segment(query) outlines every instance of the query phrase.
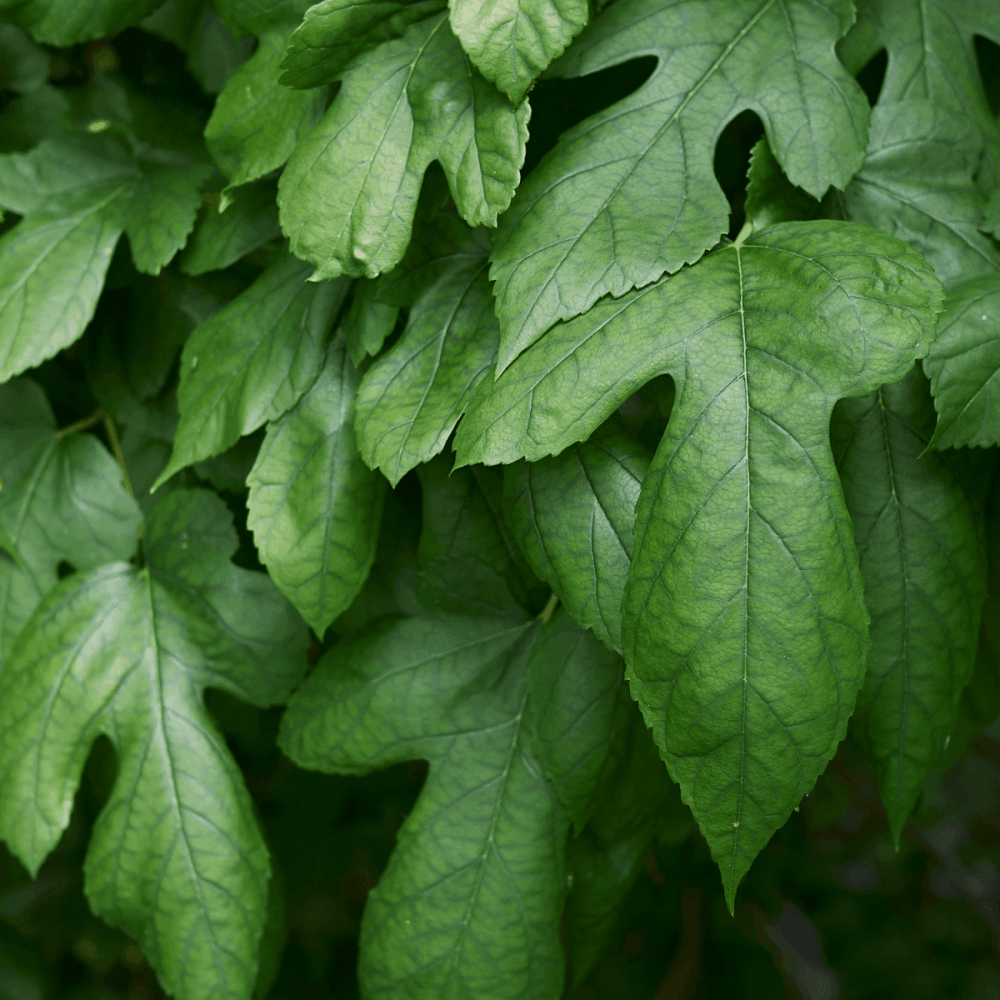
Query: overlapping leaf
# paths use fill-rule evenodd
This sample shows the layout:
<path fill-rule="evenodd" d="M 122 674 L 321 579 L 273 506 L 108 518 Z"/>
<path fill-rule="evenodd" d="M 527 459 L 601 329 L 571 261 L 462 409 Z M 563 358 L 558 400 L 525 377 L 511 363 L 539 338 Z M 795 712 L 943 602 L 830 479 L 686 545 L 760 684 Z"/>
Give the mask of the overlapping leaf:
<path fill-rule="evenodd" d="M 881 100 L 872 113 L 871 136 L 863 168 L 839 198 L 845 218 L 881 228 L 916 247 L 946 285 L 981 274 L 1000 271 L 1000 249 L 979 229 L 985 200 L 972 182 L 981 160 L 982 140 L 967 120 L 950 110 L 919 98 L 896 103 Z"/>
<path fill-rule="evenodd" d="M 588 18 L 588 6 L 584 0 L 481 0 L 450 0 L 450 15 L 452 28 L 477 69 L 507 95 L 514 107 L 522 100 L 534 81 L 584 27 Z"/>
<path fill-rule="evenodd" d="M 728 901 L 755 856 L 813 783 L 842 737 L 861 681 L 869 641 L 856 550 L 829 443 L 829 416 L 837 398 L 871 392 L 883 382 L 899 380 L 929 345 L 942 291 L 928 266 L 906 245 L 874 229 L 838 222 L 784 224 L 718 251 L 697 265 L 622 298 L 601 303 L 584 316 L 555 328 L 474 398 L 455 439 L 459 462 L 535 460 L 583 439 L 638 387 L 663 371 L 673 374 L 678 386 L 673 412 L 639 495 L 635 550 L 623 607 L 623 641 L 634 695 L 722 870 Z"/>
<path fill-rule="evenodd" d="M 249 477 L 248 524 L 254 534 L 260 557 L 279 587 L 321 638 L 332 621 L 351 604 L 365 582 L 374 559 L 384 496 L 384 479 L 365 465 L 358 453 L 354 428 L 354 405 L 359 376 L 348 357 L 343 339 L 329 347 L 324 369 L 312 387 L 287 414 L 271 424 Z"/>
<path fill-rule="evenodd" d="M 356 366 L 361 364 L 366 356 L 379 354 L 386 339 L 393 332 L 399 313 L 400 307 L 378 300 L 379 284 L 377 280 L 359 279 L 356 283 L 351 307 L 344 321 L 341 331 L 346 341 L 349 355 Z"/>
<path fill-rule="evenodd" d="M 206 142 L 213 159 L 229 180 L 231 186 L 224 195 L 226 201 L 233 196 L 232 189 L 262 177 L 286 162 L 298 143 L 307 136 L 322 114 L 327 96 L 325 88 L 300 93 L 278 85 L 279 64 L 295 22 L 289 18 L 262 32 L 256 51 L 231 77 L 217 100 L 205 131 Z"/>
<path fill-rule="evenodd" d="M 178 397 L 180 416 L 170 463 L 157 480 L 154 489 L 181 468 L 224 451 L 240 438 L 290 409 L 315 380 L 320 369 L 326 337 L 347 291 L 344 281 L 319 284 L 306 283 L 308 268 L 286 254 L 269 267 L 252 286 L 192 333 L 183 350 Z"/>
<path fill-rule="evenodd" d="M 950 290 L 944 314 L 939 321 L 937 337 L 925 362 L 925 370 L 930 378 L 938 420 L 931 443 L 936 448 L 1000 445 L 1000 278 L 992 275 L 961 283 Z"/>
<path fill-rule="evenodd" d="M 69 820 L 75 792 L 91 746 L 100 733 L 109 737 L 118 755 L 118 774 L 111 796 L 95 823 L 85 864 L 85 888 L 94 912 L 137 939 L 166 990 L 182 1000 L 249 998 L 257 971 L 257 950 L 265 917 L 270 864 L 242 777 L 203 703 L 203 688 L 217 686 L 260 706 L 282 700 L 306 669 L 304 631 L 265 575 L 236 568 L 228 561 L 238 544 L 225 503 L 206 491 L 178 491 L 164 498 L 148 517 L 144 543 L 145 569 L 119 562 L 65 579 L 43 600 L 21 636 L 0 679 L 0 793 L 6 806 L 0 815 L 0 833 L 33 874 L 58 841 Z"/>
<path fill-rule="evenodd" d="M 387 869 L 370 895 L 363 915 L 359 975 L 364 993 L 373 998 L 428 998 L 472 996 L 486 1000 L 527 997 L 554 1000 L 562 993 L 563 953 L 557 930 L 566 883 L 564 853 L 568 820 L 557 798 L 560 788 L 573 799 L 587 790 L 609 735 L 603 722 L 613 711 L 621 662 L 559 612 L 547 625 L 525 624 L 516 619 L 434 616 L 408 619 L 334 647 L 295 696 L 284 719 L 280 739 L 287 753 L 302 766 L 356 774 L 414 757 L 429 759 L 432 769 L 414 809 L 406 819 Z M 592 703 L 594 715 L 581 725 L 579 705 Z"/>
<path fill-rule="evenodd" d="M 886 48 L 889 57 L 879 99 L 882 103 L 927 99 L 940 111 L 949 110 L 975 125 L 985 145 L 984 179 L 990 188 L 1000 183 L 1000 130 L 991 110 L 979 73 L 974 38 L 978 34 L 1000 45 L 1000 8 L 991 0 L 921 0 L 917 7 L 909 0 L 862 0 L 858 4 L 857 21 L 841 50 L 849 69 L 856 73 L 879 51 Z"/>
<path fill-rule="evenodd" d="M 194 162 L 165 167 L 141 164 L 110 136 L 69 135 L 44 142 L 29 153 L 0 155 L 0 204 L 26 217 L 21 223 L 0 237 L 0 381 L 41 362 L 77 339 L 92 316 L 113 251 L 123 230 L 128 232 L 137 269 L 154 274 L 176 253 L 193 224 L 199 198 L 198 189 L 207 172 L 205 165 Z"/>
<path fill-rule="evenodd" d="M 606 293 L 620 295 L 698 259 L 728 227 L 729 207 L 713 171 L 714 146 L 723 126 L 744 108 L 760 115 L 771 146 L 792 182 L 819 198 L 831 184 L 843 188 L 862 163 L 867 135 L 866 100 L 834 55 L 833 46 L 850 21 L 849 3 L 822 4 L 800 0 L 620 0 L 591 24 L 554 71 L 565 77 L 583 76 L 646 54 L 658 56 L 657 70 L 637 92 L 567 131 L 527 179 L 498 229 L 493 268 L 501 328 L 500 371 L 556 321 L 580 314 Z"/>
<path fill-rule="evenodd" d="M 599 428 L 588 440 L 572 445 L 555 457 L 530 463 L 522 462 L 505 468 L 504 485 L 505 507 L 514 536 L 535 572 L 550 585 L 576 621 L 583 627 L 590 628 L 610 648 L 621 652 L 621 605 L 634 545 L 635 504 L 651 455 L 613 423 Z"/>
<path fill-rule="evenodd" d="M 135 551 L 141 514 L 122 484 L 122 471 L 95 437 L 86 433 L 58 434 L 51 409 L 40 386 L 28 379 L 18 379 L 0 387 L 0 467 L 6 484 L 0 494 L 0 524 L 18 560 L 0 559 L 0 669 L 21 629 L 41 599 L 58 581 L 57 569 L 62 561 L 81 572 L 113 560 L 129 558 Z"/>
<path fill-rule="evenodd" d="M 410 311 L 407 324 L 398 342 L 366 372 L 359 389 L 357 406 L 358 438 L 363 458 L 373 468 L 380 468 L 393 485 L 408 471 L 441 451 L 476 388 L 495 365 L 499 331 L 493 309 L 493 299 L 487 272 L 489 243 L 484 231 L 469 232 L 461 247 L 455 249 L 440 276 L 423 292 Z"/>
<path fill-rule="evenodd" d="M 276 204 L 276 185 L 262 182 L 256 185 L 248 185 L 233 192 L 225 212 L 207 209 L 197 224 L 180 260 L 181 270 L 190 276 L 228 267 L 240 258 L 280 235 Z"/>
<path fill-rule="evenodd" d="M 866 398 L 839 402 L 831 427 L 837 462 L 854 527 L 870 617 L 871 648 L 856 718 L 875 764 L 893 838 L 898 845 L 901 832 L 930 771 L 940 757 L 955 724 L 961 694 L 973 671 L 986 583 L 982 520 L 946 459 L 932 452 L 921 458 L 934 427 L 934 412 L 926 379 L 914 371 L 899 385 L 887 385 Z"/>
<path fill-rule="evenodd" d="M 395 266 L 406 251 L 424 172 L 435 159 L 442 165 L 459 212 L 470 225 L 496 225 L 497 215 L 509 205 L 524 157 L 528 109 L 525 103 L 517 109 L 472 67 L 449 26 L 447 14 L 443 13 L 410 24 L 402 36 L 386 41 L 337 72 L 342 86 L 323 119 L 296 149 L 279 183 L 280 222 L 296 255 L 316 265 L 316 280 L 343 274 L 372 277 Z"/>

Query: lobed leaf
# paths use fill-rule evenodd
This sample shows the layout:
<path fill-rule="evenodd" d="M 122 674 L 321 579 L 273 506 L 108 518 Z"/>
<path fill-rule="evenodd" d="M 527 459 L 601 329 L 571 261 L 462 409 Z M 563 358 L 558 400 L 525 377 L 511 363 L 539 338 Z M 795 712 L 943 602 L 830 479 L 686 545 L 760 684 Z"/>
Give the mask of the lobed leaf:
<path fill-rule="evenodd" d="M 635 93 L 567 131 L 526 180 L 498 228 L 492 266 L 501 331 L 498 373 L 556 322 L 585 311 L 606 293 L 618 296 L 698 259 L 728 227 L 729 207 L 712 169 L 715 144 L 722 127 L 742 110 L 751 108 L 761 119 L 772 149 L 792 182 L 819 198 L 831 184 L 842 188 L 862 164 L 867 135 L 867 105 L 863 95 L 836 58 L 833 48 L 844 27 L 844 10 L 802 0 L 620 0 L 593 22 L 551 73 L 567 77 L 584 76 L 640 56 L 655 55 L 659 62 L 651 77 Z"/>
<path fill-rule="evenodd" d="M 7 806 L 0 816 L 0 833 L 33 874 L 66 828 L 89 748 L 100 733 L 109 737 L 118 755 L 118 775 L 110 797 L 94 826 L 84 868 L 85 890 L 95 913 L 137 939 L 166 990 L 184 1000 L 249 997 L 254 984 L 270 874 L 269 858 L 239 771 L 202 701 L 205 686 L 222 687 L 262 707 L 284 699 L 306 667 L 302 631 L 265 576 L 237 568 L 228 561 L 237 540 L 223 501 L 206 491 L 178 491 L 164 498 L 148 516 L 144 569 L 118 562 L 64 579 L 38 606 L 0 676 L 0 794 Z"/>
<path fill-rule="evenodd" d="M 899 380 L 928 347 L 942 292 L 929 267 L 906 245 L 878 231 L 845 222 L 786 223 L 718 251 L 688 270 L 595 308 L 552 330 L 474 399 L 455 439 L 459 462 L 534 460 L 583 439 L 637 388 L 663 372 L 673 374 L 678 388 L 671 419 L 641 488 L 636 515 L 636 545 L 623 604 L 622 635 L 630 683 L 658 746 L 719 863 L 730 908 L 737 885 L 753 859 L 816 779 L 842 739 L 863 675 L 869 639 L 853 533 L 830 452 L 829 417 L 836 399 L 874 391 L 882 382 Z"/>
<path fill-rule="evenodd" d="M 316 265 L 314 281 L 342 275 L 373 277 L 396 266 L 408 245 L 423 175 L 433 160 L 441 163 L 460 214 L 471 225 L 496 225 L 497 215 L 509 205 L 524 157 L 528 111 L 526 104 L 513 111 L 508 101 L 472 68 L 443 14 L 410 24 L 402 36 L 383 43 L 340 72 L 341 88 L 323 119 L 297 147 L 278 183 L 281 226 L 290 238 L 292 253 Z"/>
<path fill-rule="evenodd" d="M 584 792 L 606 727 L 596 716 L 584 728 L 571 725 L 582 692 L 593 687 L 604 715 L 613 708 L 613 700 L 599 696 L 617 673 L 608 661 L 615 660 L 559 613 L 546 625 L 525 624 L 516 619 L 428 616 L 390 623 L 370 635 L 334 646 L 293 699 L 282 723 L 280 740 L 287 753 L 302 766 L 353 774 L 418 756 L 431 761 L 431 770 L 415 808 L 406 819 L 386 872 L 368 898 L 363 918 L 359 977 L 366 996 L 424 998 L 474 996 L 489 1000 L 527 996 L 553 1000 L 561 995 L 563 974 L 558 925 L 565 889 L 564 846 L 568 823 L 535 747 L 573 798 Z M 540 738 L 529 720 L 552 718 L 548 736 Z M 558 729 L 568 724 L 566 742 L 558 741 Z M 534 705 L 536 682 L 543 702 Z"/>
<path fill-rule="evenodd" d="M 248 522 L 261 557 L 275 583 L 321 638 L 334 619 L 349 607 L 362 588 L 374 560 L 384 497 L 384 480 L 363 463 L 358 453 L 354 429 L 354 403 L 359 377 L 348 357 L 343 339 L 329 346 L 325 366 L 314 384 L 288 413 L 269 425 L 265 441 L 249 476 Z"/>

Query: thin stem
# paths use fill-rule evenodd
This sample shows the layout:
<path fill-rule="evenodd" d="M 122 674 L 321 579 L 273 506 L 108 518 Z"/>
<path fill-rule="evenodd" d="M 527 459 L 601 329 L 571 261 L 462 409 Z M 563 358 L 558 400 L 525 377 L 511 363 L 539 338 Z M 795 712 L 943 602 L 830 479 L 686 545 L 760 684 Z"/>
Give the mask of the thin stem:
<path fill-rule="evenodd" d="M 559 603 L 559 597 L 554 593 L 552 593 L 549 598 L 547 603 L 543 610 L 538 617 L 543 623 L 547 623 L 550 619 L 556 608 Z"/>
<path fill-rule="evenodd" d="M 123 472 L 123 483 L 130 495 L 134 498 L 135 496 L 119 441 L 114 423 L 110 416 L 106 412 L 102 412 L 105 427 L 112 449 L 115 458 Z"/>
<path fill-rule="evenodd" d="M 99 407 L 94 413 L 71 424 L 66 427 L 55 432 L 56 439 L 60 440 L 72 434 L 88 429 L 106 417 L 104 411 Z"/>

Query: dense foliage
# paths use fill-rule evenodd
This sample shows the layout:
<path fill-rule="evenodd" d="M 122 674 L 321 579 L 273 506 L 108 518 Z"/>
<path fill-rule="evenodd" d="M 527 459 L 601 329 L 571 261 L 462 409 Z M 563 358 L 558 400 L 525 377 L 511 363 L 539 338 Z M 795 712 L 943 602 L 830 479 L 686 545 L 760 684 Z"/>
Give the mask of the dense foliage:
<path fill-rule="evenodd" d="M 456 1000 L 685 997 L 992 997 L 1000 995 L 1000 486 L 1000 4 L 991 0 L 244 0 L 0 0 L 0 838 L 0 996 Z"/>

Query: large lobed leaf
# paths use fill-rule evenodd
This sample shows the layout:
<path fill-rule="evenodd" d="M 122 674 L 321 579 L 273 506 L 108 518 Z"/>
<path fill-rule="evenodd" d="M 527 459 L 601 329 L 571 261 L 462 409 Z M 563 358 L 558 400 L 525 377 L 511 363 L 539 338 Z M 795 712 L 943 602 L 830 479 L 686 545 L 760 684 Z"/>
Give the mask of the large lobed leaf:
<path fill-rule="evenodd" d="M 584 76 L 644 55 L 657 55 L 658 67 L 637 92 L 567 131 L 523 184 L 498 230 L 492 268 L 501 328 L 500 371 L 556 321 L 581 313 L 606 293 L 618 296 L 698 259 L 726 231 L 730 209 L 712 168 L 715 144 L 722 127 L 744 108 L 760 115 L 768 138 L 791 181 L 819 198 L 831 184 L 843 188 L 862 163 L 867 135 L 867 106 L 863 95 L 838 61 L 832 48 L 851 17 L 849 3 L 820 4 L 811 0 L 620 0 L 593 22 L 553 72 L 566 77 Z"/>
<path fill-rule="evenodd" d="M 432 766 L 416 806 L 405 821 L 387 869 L 368 898 L 362 922 L 359 976 L 366 997 L 438 999 L 463 997 L 556 1000 L 563 991 L 563 949 L 557 932 L 566 887 L 565 844 L 570 819 L 562 804 L 574 811 L 592 795 L 611 736 L 622 662 L 576 626 L 560 611 L 545 625 L 516 618 L 430 615 L 387 624 L 364 637 L 335 645 L 291 701 L 279 737 L 287 753 L 302 766 L 343 773 L 361 773 L 402 760 L 424 757 Z M 590 705 L 584 725 L 580 708 Z"/>
<path fill-rule="evenodd" d="M 835 222 L 785 224 L 719 250 L 695 266 L 617 300 L 604 301 L 580 318 L 556 327 L 475 397 L 455 439 L 459 463 L 536 460 L 583 439 L 637 388 L 665 371 L 678 383 L 673 413 L 639 493 L 634 553 L 623 605 L 622 638 L 633 690 L 665 760 L 719 862 L 730 906 L 742 874 L 821 772 L 844 734 L 863 675 L 869 640 L 857 554 L 830 447 L 829 419 L 836 399 L 869 393 L 885 381 L 898 381 L 929 346 L 942 289 L 927 265 L 906 245 L 871 228 Z"/>
<path fill-rule="evenodd" d="M 144 544 L 145 568 L 119 562 L 68 577 L 46 596 L 25 628 L 0 678 L 0 792 L 6 805 L 0 816 L 0 834 L 34 874 L 69 822 L 74 797 L 91 745 L 101 733 L 110 739 L 118 755 L 118 774 L 111 796 L 95 823 L 85 864 L 85 889 L 95 913 L 137 939 L 167 991 L 183 1000 L 246 999 L 254 986 L 271 866 L 240 772 L 203 704 L 203 688 L 217 686 L 262 707 L 283 700 L 306 670 L 304 631 L 265 575 L 237 568 L 228 561 L 238 544 L 225 503 L 208 491 L 177 491 L 164 498 L 148 516 Z"/>

